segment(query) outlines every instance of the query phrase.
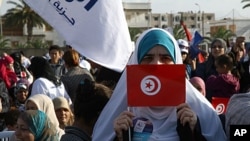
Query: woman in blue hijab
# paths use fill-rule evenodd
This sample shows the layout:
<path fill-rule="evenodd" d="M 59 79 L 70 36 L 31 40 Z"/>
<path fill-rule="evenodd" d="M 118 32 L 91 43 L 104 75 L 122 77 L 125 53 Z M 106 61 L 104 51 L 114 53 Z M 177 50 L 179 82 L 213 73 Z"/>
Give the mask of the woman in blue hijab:
<path fill-rule="evenodd" d="M 20 115 L 17 121 L 17 127 L 15 133 L 17 139 L 21 141 L 59 141 L 58 135 L 57 135 L 55 126 L 54 128 L 49 119 L 45 113 L 39 110 L 27 110 Z"/>
<path fill-rule="evenodd" d="M 94 141 L 101 141 L 99 140 L 111 141 L 118 137 L 118 140 L 125 140 L 123 134 L 125 133 L 120 130 L 127 130 L 133 126 L 132 139 L 136 129 L 136 131 L 142 131 L 145 133 L 142 140 L 159 141 L 179 141 L 188 140 L 211 141 L 225 141 L 226 137 L 219 118 L 217 114 L 210 103 L 194 88 L 190 82 L 186 79 L 186 102 L 174 107 L 175 106 L 167 107 L 130 107 L 130 111 L 127 111 L 127 82 L 126 69 L 122 75 L 113 93 L 111 98 L 103 110 L 96 123 L 92 137 Z M 182 64 L 182 59 L 179 47 L 173 36 L 163 29 L 157 28 L 153 28 L 143 32 L 137 40 L 135 50 L 128 64 L 128 65 L 135 64 L 145 64 L 149 65 L 154 64 L 160 65 L 169 64 L 173 65 L 176 64 Z M 142 121 L 139 123 L 146 123 L 137 125 L 135 119 Z"/>

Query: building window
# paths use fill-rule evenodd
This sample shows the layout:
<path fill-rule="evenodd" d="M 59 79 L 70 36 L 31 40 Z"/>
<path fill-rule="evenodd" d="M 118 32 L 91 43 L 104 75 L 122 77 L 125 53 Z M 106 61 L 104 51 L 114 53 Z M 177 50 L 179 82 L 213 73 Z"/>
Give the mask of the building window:
<path fill-rule="evenodd" d="M 180 17 L 178 16 L 176 16 L 175 19 L 176 22 L 179 22 L 180 21 Z"/>
<path fill-rule="evenodd" d="M 149 20 L 149 17 L 147 16 L 145 16 L 145 20 Z"/>
<path fill-rule="evenodd" d="M 158 17 L 154 17 L 154 21 L 158 21 L 160 19 Z"/>
<path fill-rule="evenodd" d="M 200 20 L 201 22 L 200 16 L 197 18 L 199 22 Z"/>
<path fill-rule="evenodd" d="M 166 17 L 164 16 L 162 16 L 162 21 L 166 21 Z"/>
<path fill-rule="evenodd" d="M 213 18 L 211 16 L 207 16 L 207 19 L 210 20 Z"/>
<path fill-rule="evenodd" d="M 191 28 L 195 28 L 196 26 L 195 25 L 191 25 Z"/>
<path fill-rule="evenodd" d="M 162 27 L 164 29 L 168 27 L 166 24 L 163 24 Z"/>
<path fill-rule="evenodd" d="M 196 18 L 193 16 L 191 16 L 190 19 L 193 20 Z"/>
<path fill-rule="evenodd" d="M 131 15 L 126 15 L 126 19 L 131 19 Z"/>
<path fill-rule="evenodd" d="M 158 28 L 160 26 L 156 25 L 154 27 Z"/>

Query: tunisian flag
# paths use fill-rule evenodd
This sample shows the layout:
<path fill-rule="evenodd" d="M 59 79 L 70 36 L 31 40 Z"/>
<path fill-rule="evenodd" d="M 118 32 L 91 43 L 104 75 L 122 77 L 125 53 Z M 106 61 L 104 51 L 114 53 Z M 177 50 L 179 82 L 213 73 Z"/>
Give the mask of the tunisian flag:
<path fill-rule="evenodd" d="M 131 107 L 138 106 L 176 106 L 180 104 L 185 102 L 185 65 L 127 65 L 127 78 L 128 106 L 133 106 Z"/>
<path fill-rule="evenodd" d="M 229 98 L 214 97 L 212 97 L 212 104 L 216 111 L 218 115 L 221 114 L 225 113 L 227 108 L 227 103 L 228 105 Z"/>

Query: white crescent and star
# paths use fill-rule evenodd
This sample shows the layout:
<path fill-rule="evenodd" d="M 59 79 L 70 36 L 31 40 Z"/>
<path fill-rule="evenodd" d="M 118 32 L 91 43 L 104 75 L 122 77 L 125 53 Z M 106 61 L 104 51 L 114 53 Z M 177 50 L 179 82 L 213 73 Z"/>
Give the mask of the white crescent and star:
<path fill-rule="evenodd" d="M 161 87 L 161 83 L 159 79 L 157 77 L 153 75 L 148 75 L 144 77 L 141 81 L 141 89 L 144 94 L 151 96 L 158 94 L 159 90 L 160 92 Z"/>
<path fill-rule="evenodd" d="M 221 103 L 217 105 L 215 109 L 218 114 L 222 114 L 223 113 L 225 109 L 225 105 L 222 103 Z"/>

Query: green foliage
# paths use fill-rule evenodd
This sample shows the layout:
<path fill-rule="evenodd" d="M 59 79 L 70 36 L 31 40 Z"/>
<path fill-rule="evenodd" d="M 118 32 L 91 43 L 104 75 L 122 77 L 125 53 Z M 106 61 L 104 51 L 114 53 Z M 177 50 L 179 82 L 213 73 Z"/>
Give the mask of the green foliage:
<path fill-rule="evenodd" d="M 3 17 L 5 20 L 5 25 L 11 27 L 21 26 L 22 28 L 25 24 L 27 27 L 27 31 L 28 35 L 27 37 L 27 41 L 30 41 L 33 34 L 33 27 L 43 27 L 44 25 L 48 25 L 41 17 L 26 4 L 23 0 L 19 0 L 19 2 L 17 2 L 14 0 L 8 0 L 7 2 L 8 4 L 12 4 L 15 7 L 10 9 L 9 9 L 5 15 L 3 15 Z"/>
<path fill-rule="evenodd" d="M 248 7 L 250 7 L 250 0 L 242 0 L 241 3 L 244 3 L 249 2 L 243 6 L 243 10 L 244 9 Z"/>
<path fill-rule="evenodd" d="M 202 44 L 203 43 L 211 44 L 209 43 L 211 43 L 213 39 L 212 38 L 207 36 L 203 36 Z"/>
<path fill-rule="evenodd" d="M 182 39 L 186 38 L 186 35 L 184 30 L 180 24 L 178 24 L 174 26 L 173 30 L 173 34 L 176 40 L 177 39 Z"/>
<path fill-rule="evenodd" d="M 4 37 L 2 36 L 0 36 L 0 48 L 10 48 L 10 46 L 8 46 L 10 40 L 8 39 L 4 39 Z"/>
<path fill-rule="evenodd" d="M 19 43 L 16 45 L 11 48 L 20 48 L 18 49 L 23 48 L 48 48 L 49 45 L 41 40 L 37 39 L 36 40 L 32 40 L 28 42 L 24 43 Z"/>
<path fill-rule="evenodd" d="M 225 28 L 220 28 L 217 30 L 218 31 L 213 34 L 211 34 L 211 37 L 214 38 L 221 38 L 225 40 L 227 40 L 231 37 L 236 35 L 230 30 L 224 29 Z"/>
<path fill-rule="evenodd" d="M 48 48 L 49 46 L 49 45 L 41 40 L 35 39 L 37 40 L 33 40 L 31 41 L 27 44 L 29 48 Z"/>
<path fill-rule="evenodd" d="M 131 28 L 129 27 L 130 36 L 132 41 L 136 41 L 136 40 L 138 36 L 141 32 L 142 31 L 138 28 Z"/>
<path fill-rule="evenodd" d="M 14 48 L 28 48 L 28 47 L 27 43 L 19 43 L 16 45 L 12 47 Z"/>

